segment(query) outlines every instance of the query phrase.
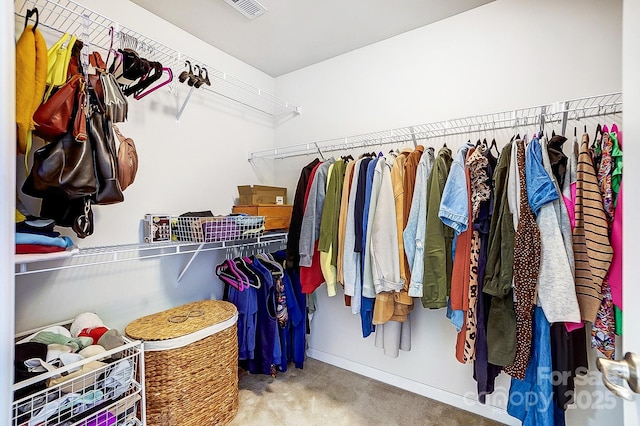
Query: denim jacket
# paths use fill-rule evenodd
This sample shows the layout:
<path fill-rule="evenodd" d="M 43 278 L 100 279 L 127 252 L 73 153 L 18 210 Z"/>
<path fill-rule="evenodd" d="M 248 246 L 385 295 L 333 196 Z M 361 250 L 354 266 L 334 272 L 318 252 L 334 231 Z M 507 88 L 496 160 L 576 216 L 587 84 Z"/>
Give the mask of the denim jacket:
<path fill-rule="evenodd" d="M 475 146 L 468 141 L 465 145 L 459 148 L 450 170 L 443 192 L 438 215 L 442 222 L 446 225 L 454 229 L 457 236 L 466 230 L 468 226 L 469 211 L 468 210 L 468 201 L 469 195 L 467 190 L 467 186 L 465 172 L 465 162 L 468 149 Z"/>
<path fill-rule="evenodd" d="M 525 158 L 526 180 L 528 199 L 529 204 L 535 216 L 539 215 L 542 206 L 559 198 L 556 188 L 549 174 L 545 169 L 543 165 L 542 148 L 538 138 L 534 137 L 531 141 L 526 149 Z"/>

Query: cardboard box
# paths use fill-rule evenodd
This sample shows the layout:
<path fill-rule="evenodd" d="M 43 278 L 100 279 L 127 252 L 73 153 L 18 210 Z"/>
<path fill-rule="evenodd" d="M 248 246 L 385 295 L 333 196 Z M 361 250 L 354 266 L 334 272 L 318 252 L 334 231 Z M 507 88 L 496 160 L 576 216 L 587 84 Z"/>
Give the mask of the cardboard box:
<path fill-rule="evenodd" d="M 233 213 L 243 213 L 254 216 L 265 216 L 265 230 L 275 230 L 279 229 L 288 230 L 291 218 L 292 210 L 293 205 L 256 204 L 258 205 L 237 205 L 233 207 Z"/>
<path fill-rule="evenodd" d="M 253 205 L 268 204 L 285 205 L 287 200 L 287 188 L 269 186 L 255 185 L 245 185 L 243 186 L 238 186 L 239 200 L 237 205 Z"/>

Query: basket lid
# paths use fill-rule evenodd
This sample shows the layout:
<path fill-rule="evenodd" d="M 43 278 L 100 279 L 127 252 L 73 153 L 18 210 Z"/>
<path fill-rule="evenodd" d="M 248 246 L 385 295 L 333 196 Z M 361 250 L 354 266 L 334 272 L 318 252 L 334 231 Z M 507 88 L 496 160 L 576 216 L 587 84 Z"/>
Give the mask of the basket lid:
<path fill-rule="evenodd" d="M 203 300 L 173 308 L 137 319 L 126 326 L 125 332 L 130 338 L 147 341 L 159 341 L 177 338 L 209 329 L 218 324 L 227 323 L 234 324 L 237 317 L 237 308 L 232 303 L 216 300 Z"/>

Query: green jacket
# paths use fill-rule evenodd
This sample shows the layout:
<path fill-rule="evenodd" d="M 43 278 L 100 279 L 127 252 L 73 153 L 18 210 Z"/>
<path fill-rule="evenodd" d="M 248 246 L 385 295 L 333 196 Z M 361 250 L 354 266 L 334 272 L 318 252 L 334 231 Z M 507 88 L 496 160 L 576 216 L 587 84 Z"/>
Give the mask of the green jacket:
<path fill-rule="evenodd" d="M 452 258 L 452 249 L 453 230 L 443 224 L 438 215 L 442 195 L 452 162 L 451 150 L 443 146 L 438 153 L 427 183 L 428 197 L 427 206 L 426 235 L 424 239 L 424 264 L 423 295 L 421 300 L 423 307 L 433 309 L 446 307 L 448 294 L 451 284 Z"/>
<path fill-rule="evenodd" d="M 514 362 L 516 347 L 516 321 L 514 308 L 512 287 L 515 232 L 513 225 L 513 218 L 508 206 L 507 195 L 507 189 L 512 143 L 508 143 L 503 149 L 493 176 L 493 181 L 495 192 L 495 203 L 490 227 L 488 252 L 483 292 L 492 296 L 490 309 L 488 315 L 487 333 L 488 359 L 491 364 L 502 366 L 510 365 Z"/>

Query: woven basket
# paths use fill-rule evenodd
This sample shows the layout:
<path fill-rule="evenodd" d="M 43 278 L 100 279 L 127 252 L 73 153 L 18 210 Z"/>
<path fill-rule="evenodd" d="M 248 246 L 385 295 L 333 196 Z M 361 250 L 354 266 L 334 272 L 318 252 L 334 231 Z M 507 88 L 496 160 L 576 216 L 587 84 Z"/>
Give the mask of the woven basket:
<path fill-rule="evenodd" d="M 237 361 L 238 357 L 237 334 L 237 308 L 229 302 L 208 300 L 195 302 L 135 320 L 126 327 L 125 332 L 130 338 L 144 340 L 144 347 L 147 424 L 157 426 L 197 426 L 227 424 L 235 417 L 238 409 L 238 384 Z"/>

